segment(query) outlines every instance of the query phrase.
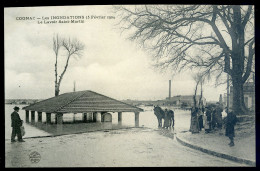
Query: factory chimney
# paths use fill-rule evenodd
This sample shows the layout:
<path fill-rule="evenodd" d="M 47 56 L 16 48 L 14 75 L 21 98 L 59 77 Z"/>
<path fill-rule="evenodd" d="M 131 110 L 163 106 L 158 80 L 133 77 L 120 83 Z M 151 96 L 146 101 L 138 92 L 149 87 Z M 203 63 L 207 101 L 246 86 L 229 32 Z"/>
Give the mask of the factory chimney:
<path fill-rule="evenodd" d="M 171 98 L 171 80 L 169 80 L 169 101 Z"/>
<path fill-rule="evenodd" d="M 73 90 L 75 93 L 76 89 L 76 82 L 74 80 L 74 88 Z"/>

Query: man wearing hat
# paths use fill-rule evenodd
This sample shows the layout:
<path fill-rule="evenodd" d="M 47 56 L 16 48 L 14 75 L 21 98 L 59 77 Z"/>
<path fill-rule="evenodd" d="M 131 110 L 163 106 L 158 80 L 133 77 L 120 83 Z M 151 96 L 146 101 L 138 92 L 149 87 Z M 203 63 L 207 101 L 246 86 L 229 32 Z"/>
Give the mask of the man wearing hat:
<path fill-rule="evenodd" d="M 226 123 L 226 130 L 225 134 L 228 138 L 229 136 L 230 142 L 228 145 L 231 147 L 235 145 L 234 143 L 235 131 L 234 126 L 235 126 L 237 122 L 237 118 L 233 111 L 232 112 L 232 108 L 227 109 L 229 110 L 226 109 L 227 114 Z"/>
<path fill-rule="evenodd" d="M 20 118 L 19 114 L 18 113 L 20 108 L 16 106 L 12 109 L 14 109 L 14 111 L 11 115 L 11 125 L 12 129 L 11 142 L 15 142 L 15 138 L 17 134 L 18 138 L 18 141 L 21 142 L 25 142 L 22 138 L 20 127 L 21 127 L 23 122 Z"/>

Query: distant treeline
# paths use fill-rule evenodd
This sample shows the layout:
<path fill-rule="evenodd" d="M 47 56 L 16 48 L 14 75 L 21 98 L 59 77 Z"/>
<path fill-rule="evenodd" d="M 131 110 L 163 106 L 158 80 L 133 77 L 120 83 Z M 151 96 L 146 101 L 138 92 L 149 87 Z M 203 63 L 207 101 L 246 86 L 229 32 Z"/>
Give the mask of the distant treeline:
<path fill-rule="evenodd" d="M 45 99 L 5 99 L 5 104 L 32 104 L 43 100 Z"/>

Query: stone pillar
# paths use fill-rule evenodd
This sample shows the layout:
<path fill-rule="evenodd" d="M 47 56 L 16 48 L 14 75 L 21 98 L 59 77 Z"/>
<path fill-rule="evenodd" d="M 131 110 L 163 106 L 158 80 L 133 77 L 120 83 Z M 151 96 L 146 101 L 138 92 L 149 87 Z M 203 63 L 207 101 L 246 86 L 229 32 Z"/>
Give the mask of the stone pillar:
<path fill-rule="evenodd" d="M 42 122 L 42 112 L 38 112 L 38 122 Z"/>
<path fill-rule="evenodd" d="M 101 122 L 101 118 L 102 120 L 101 115 L 101 114 L 102 113 L 98 112 L 96 114 L 96 122 Z"/>
<path fill-rule="evenodd" d="M 139 127 L 139 112 L 135 112 L 135 127 Z"/>
<path fill-rule="evenodd" d="M 26 119 L 25 117 L 26 123 L 29 123 L 29 112 L 30 111 L 26 110 Z"/>
<path fill-rule="evenodd" d="M 76 113 L 73 113 L 73 123 L 75 123 L 75 117 Z"/>
<path fill-rule="evenodd" d="M 35 121 L 35 111 L 31 111 L 31 122 L 34 123 Z"/>
<path fill-rule="evenodd" d="M 87 122 L 92 122 L 93 120 L 93 113 L 86 113 L 87 117 Z"/>
<path fill-rule="evenodd" d="M 118 112 L 118 123 L 122 122 L 122 112 Z"/>
<path fill-rule="evenodd" d="M 62 124 L 63 122 L 63 113 L 57 113 L 56 116 L 57 120 L 57 124 Z"/>
<path fill-rule="evenodd" d="M 57 124 L 57 114 L 55 114 L 55 124 Z"/>
<path fill-rule="evenodd" d="M 97 120 L 97 112 L 94 112 L 93 115 L 93 122 L 96 122 Z"/>
<path fill-rule="evenodd" d="M 47 124 L 51 124 L 51 113 L 46 113 L 46 122 Z"/>
<path fill-rule="evenodd" d="M 104 122 L 104 117 L 105 113 L 101 113 L 101 122 Z"/>
<path fill-rule="evenodd" d="M 87 122 L 87 113 L 82 113 L 82 120 L 83 122 Z"/>

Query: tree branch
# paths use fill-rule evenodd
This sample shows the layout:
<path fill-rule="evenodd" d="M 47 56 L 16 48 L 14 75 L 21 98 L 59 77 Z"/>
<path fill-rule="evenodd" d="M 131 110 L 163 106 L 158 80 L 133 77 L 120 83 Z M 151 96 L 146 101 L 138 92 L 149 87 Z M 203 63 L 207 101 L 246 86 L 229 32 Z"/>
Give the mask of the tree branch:
<path fill-rule="evenodd" d="M 253 48 L 254 41 L 252 41 L 249 45 L 249 52 L 247 64 L 246 71 L 242 79 L 243 83 L 245 83 L 248 78 L 250 74 L 252 69 L 253 57 L 255 53 L 254 52 L 255 48 Z"/>
<path fill-rule="evenodd" d="M 243 28 L 244 28 L 249 20 L 250 16 L 252 12 L 252 5 L 249 5 L 247 12 L 242 22 L 242 24 Z"/>

